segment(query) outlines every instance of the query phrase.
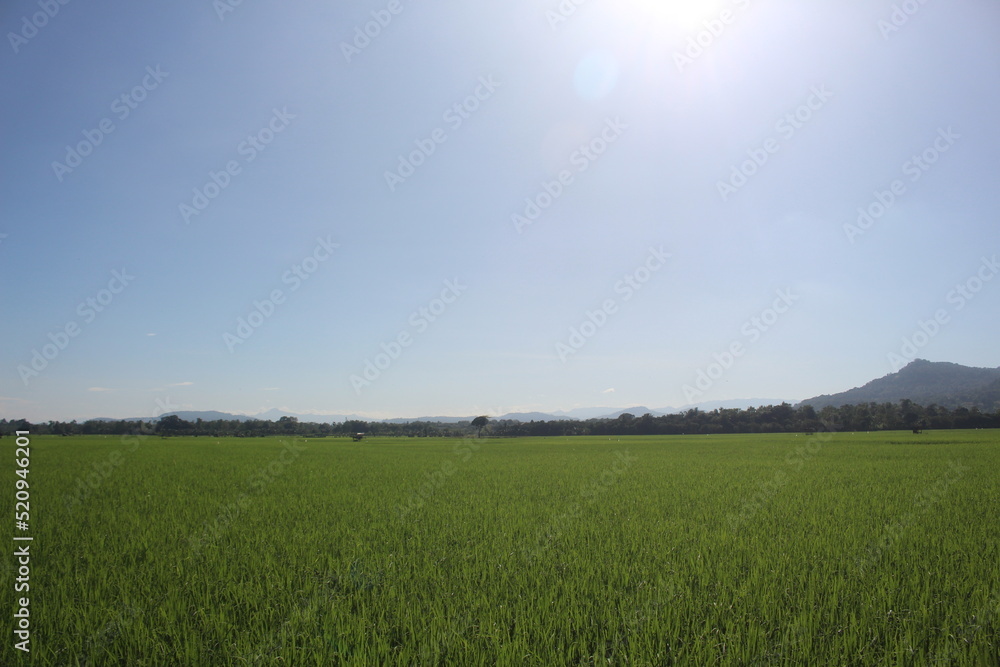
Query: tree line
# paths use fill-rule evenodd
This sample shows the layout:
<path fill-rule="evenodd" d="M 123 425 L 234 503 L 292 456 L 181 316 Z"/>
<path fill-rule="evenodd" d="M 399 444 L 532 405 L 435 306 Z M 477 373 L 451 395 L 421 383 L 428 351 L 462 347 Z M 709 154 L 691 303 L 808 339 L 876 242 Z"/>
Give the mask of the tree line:
<path fill-rule="evenodd" d="M 613 419 L 529 421 L 479 418 L 456 423 L 414 421 L 405 423 L 353 420 L 336 423 L 300 422 L 296 417 L 283 417 L 278 420 L 184 420 L 176 415 L 168 415 L 155 420 L 89 420 L 81 423 L 53 421 L 36 424 L 23 420 L 0 420 L 0 435 L 11 435 L 17 430 L 27 430 L 36 435 L 134 435 L 234 437 L 296 436 L 303 437 L 344 437 L 363 432 L 367 436 L 420 437 L 467 437 L 471 436 L 510 437 L 593 435 L 598 436 L 810 432 L 823 430 L 858 431 L 971 428 L 1000 428 L 1000 410 L 990 413 L 962 407 L 950 409 L 934 405 L 923 406 L 904 400 L 898 403 L 872 403 L 815 409 L 808 405 L 794 407 L 787 403 L 744 409 L 689 410 L 681 413 L 660 416 L 623 414 Z"/>

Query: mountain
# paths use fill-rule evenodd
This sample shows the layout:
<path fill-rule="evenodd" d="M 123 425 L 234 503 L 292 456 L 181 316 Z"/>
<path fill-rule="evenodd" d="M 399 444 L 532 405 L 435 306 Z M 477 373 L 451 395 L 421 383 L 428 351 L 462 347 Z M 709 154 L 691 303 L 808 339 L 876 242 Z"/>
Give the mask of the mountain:
<path fill-rule="evenodd" d="M 631 414 L 636 417 L 640 417 L 648 413 L 655 417 L 656 416 L 660 416 L 662 413 L 650 409 L 644 406 L 639 406 L 623 409 L 618 409 L 599 417 L 603 419 L 616 419 L 626 413 Z"/>
<path fill-rule="evenodd" d="M 193 422 L 200 418 L 205 421 L 225 420 L 226 421 L 244 421 L 254 418 L 243 415 L 238 415 L 224 412 L 214 411 L 172 411 L 153 417 L 111 418 L 94 418 L 94 421 L 111 422 L 123 421 L 128 422 L 157 422 L 161 417 L 172 416 L 178 416 L 180 419 Z"/>
<path fill-rule="evenodd" d="M 584 419 L 601 418 L 617 410 L 617 408 L 611 407 L 595 407 L 593 408 L 577 408 L 566 411 L 562 410 L 556 411 L 550 413 L 554 418 L 563 419 Z"/>
<path fill-rule="evenodd" d="M 801 401 L 802 405 L 812 405 L 816 410 L 828 406 L 837 407 L 848 404 L 898 402 L 906 398 L 920 405 L 936 404 L 951 409 L 959 407 L 976 408 L 991 412 L 1000 408 L 1000 368 L 975 368 L 947 362 L 932 362 L 918 358 L 896 372 L 841 393 L 814 397 Z"/>
<path fill-rule="evenodd" d="M 253 418 L 245 415 L 238 415 L 216 411 L 175 411 L 167 413 L 161 416 L 168 416 L 175 415 L 185 421 L 193 422 L 200 418 L 204 421 L 226 420 L 227 421 L 246 421 Z M 145 419 L 148 421 L 158 421 L 160 417 Z"/>
<path fill-rule="evenodd" d="M 524 422 L 539 421 L 552 421 L 568 419 L 573 419 L 569 417 L 560 417 L 550 413 L 532 412 L 524 413 L 509 413 L 495 419 L 500 420 L 508 420 Z"/>
<path fill-rule="evenodd" d="M 1000 368 L 974 368 L 946 362 L 934 362 L 918 359 L 896 372 L 841 393 L 819 396 L 801 401 L 797 405 L 812 405 L 816 410 L 828 406 L 837 407 L 848 404 L 898 402 L 906 398 L 920 405 L 934 404 L 951 409 L 959 407 L 978 408 L 986 413 L 1000 410 Z M 572 419 L 616 419 L 625 412 L 638 417 L 648 413 L 654 416 L 682 413 L 695 408 L 707 412 L 717 409 L 739 409 L 796 402 L 779 399 L 731 399 L 704 402 L 675 408 L 648 409 L 645 405 L 622 409 L 609 407 L 577 408 L 566 411 L 509 413 L 490 420 L 539 421 L 552 421 Z M 472 421 L 475 416 L 429 416 L 414 418 L 375 419 L 357 414 L 318 414 L 296 413 L 278 409 L 273 409 L 250 416 L 214 411 L 181 411 L 169 413 L 187 421 L 245 420 L 254 419 L 277 421 L 284 416 L 296 417 L 300 422 L 341 423 L 348 420 L 381 421 L 392 423 L 423 422 L 455 423 Z M 132 418 L 125 421 L 156 421 L 159 417 Z"/>
<path fill-rule="evenodd" d="M 368 421 L 367 418 L 353 414 L 348 415 L 340 414 L 319 414 L 297 413 L 275 408 L 252 416 L 251 418 L 255 419 L 271 421 L 277 421 L 284 416 L 295 417 L 299 422 L 308 423 L 341 423 L 348 420 L 359 420 Z"/>
<path fill-rule="evenodd" d="M 452 424 L 462 422 L 471 422 L 476 416 L 464 416 L 460 417 L 446 416 L 428 416 L 430 417 L 408 418 L 399 418 L 380 420 L 390 423 L 427 422 L 448 423 Z M 507 420 L 526 422 L 535 421 L 546 421 L 562 419 L 552 414 L 536 412 L 528 412 L 524 413 L 508 413 L 498 417 L 490 417 L 490 421 Z"/>
<path fill-rule="evenodd" d="M 453 424 L 463 422 L 470 422 L 476 417 L 472 416 L 463 416 L 459 417 L 449 416 L 426 416 L 424 417 L 412 418 L 374 419 L 368 419 L 365 421 L 379 421 L 389 423 L 395 423 L 399 424 L 421 422 L 446 423 Z"/>
<path fill-rule="evenodd" d="M 767 405 L 778 405 L 784 401 L 774 399 L 736 399 L 724 401 L 714 401 L 685 406 L 679 409 L 669 408 L 653 410 L 644 406 L 639 406 L 621 409 L 609 407 L 579 408 L 568 411 L 538 412 L 522 412 L 508 413 L 498 417 L 492 417 L 491 420 L 508 420 L 524 422 L 537 421 L 552 421 L 582 419 L 617 419 L 621 414 L 629 413 L 639 417 L 647 413 L 657 416 L 686 411 L 693 408 L 709 411 L 719 408 L 725 408 Z M 398 424 L 416 422 L 428 422 L 454 424 L 462 422 L 471 422 L 476 416 L 426 416 L 411 418 L 376 419 L 356 414 L 318 414 L 296 413 L 285 410 L 272 409 L 267 411 L 250 416 L 216 412 L 181 412 L 173 413 L 188 421 L 193 421 L 200 417 L 206 421 L 218 419 L 236 419 L 242 421 L 253 419 L 276 421 L 285 416 L 294 417 L 301 422 L 330 423 L 341 423 L 348 420 L 379 421 Z"/>

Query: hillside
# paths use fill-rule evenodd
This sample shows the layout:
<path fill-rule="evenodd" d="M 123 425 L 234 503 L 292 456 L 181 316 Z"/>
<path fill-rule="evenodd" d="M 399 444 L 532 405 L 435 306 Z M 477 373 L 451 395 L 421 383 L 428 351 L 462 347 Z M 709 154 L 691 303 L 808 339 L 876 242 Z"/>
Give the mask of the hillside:
<path fill-rule="evenodd" d="M 920 405 L 935 404 L 953 409 L 958 407 L 977 408 L 990 412 L 1000 409 L 1000 368 L 975 368 L 947 362 L 933 362 L 917 359 L 898 371 L 841 393 L 821 396 L 803 400 L 799 405 L 810 405 L 817 409 L 829 406 L 837 407 L 850 404 L 897 402 L 906 398 Z"/>

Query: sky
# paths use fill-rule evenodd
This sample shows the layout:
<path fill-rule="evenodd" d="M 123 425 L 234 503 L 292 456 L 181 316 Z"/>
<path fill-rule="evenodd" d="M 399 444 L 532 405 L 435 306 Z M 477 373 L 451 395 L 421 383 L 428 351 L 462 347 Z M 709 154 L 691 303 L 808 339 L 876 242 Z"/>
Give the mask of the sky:
<path fill-rule="evenodd" d="M 723 1 L 587 0 L 583 2 L 261 2 L 91 3 L 18 0 L 0 7 L 0 137 L 0 302 L 4 316 L 0 363 L 0 416 L 34 421 L 153 416 L 177 409 L 255 414 L 272 408 L 384 418 L 563 410 L 591 406 L 664 408 L 724 399 L 770 397 L 794 400 L 845 390 L 893 372 L 913 358 L 996 368 L 1000 252 L 997 115 L 1000 75 L 1000 5 L 994 1 Z"/>

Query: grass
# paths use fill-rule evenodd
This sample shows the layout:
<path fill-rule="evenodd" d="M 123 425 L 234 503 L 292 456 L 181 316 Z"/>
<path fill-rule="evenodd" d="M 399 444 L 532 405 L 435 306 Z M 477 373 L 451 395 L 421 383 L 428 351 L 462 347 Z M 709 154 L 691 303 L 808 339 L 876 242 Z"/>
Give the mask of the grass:
<path fill-rule="evenodd" d="M 353 443 L 340 439 L 147 439 L 141 444 L 112 437 L 32 438 L 32 653 L 26 658 L 8 642 L 0 649 L 0 665 L 67 665 L 997 665 L 1000 652 L 1000 432 L 957 431 L 919 434 L 901 433 L 484 440 L 388 439 Z M 13 591 L 12 556 L 2 566 L 4 590 Z M 13 472 L 4 506 L 13 513 Z"/>

